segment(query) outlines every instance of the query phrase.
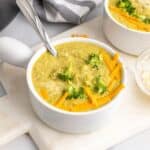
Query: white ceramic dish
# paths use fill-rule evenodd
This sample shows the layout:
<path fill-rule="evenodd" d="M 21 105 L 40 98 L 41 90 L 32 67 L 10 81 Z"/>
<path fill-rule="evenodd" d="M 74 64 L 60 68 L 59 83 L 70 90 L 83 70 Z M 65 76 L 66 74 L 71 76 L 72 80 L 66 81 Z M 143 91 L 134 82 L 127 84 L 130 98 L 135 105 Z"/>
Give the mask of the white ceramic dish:
<path fill-rule="evenodd" d="M 26 72 L 27 82 L 31 99 L 32 107 L 33 105 L 34 110 L 41 120 L 51 127 L 64 132 L 74 133 L 78 133 L 89 132 L 94 130 L 106 124 L 106 122 L 110 117 L 111 116 L 113 111 L 119 103 L 120 99 L 119 98 L 122 93 L 122 92 L 118 95 L 109 103 L 102 107 L 92 111 L 84 112 L 69 112 L 61 110 L 45 102 L 38 94 L 35 90 L 33 85 L 32 82 L 31 74 L 33 65 L 42 53 L 43 53 L 47 50 L 44 47 L 37 51 L 34 55 L 33 54 L 23 43 L 22 48 L 22 54 L 19 52 L 21 48 L 21 43 L 18 41 L 13 39 L 7 38 L 0 38 L 0 59 L 1 59 L 10 63 L 19 66 L 26 66 L 25 64 L 29 61 Z M 76 41 L 88 42 L 96 44 L 105 49 L 112 54 L 116 53 L 115 52 L 114 50 L 105 44 L 98 41 L 92 39 L 80 38 L 63 38 L 65 39 L 58 40 L 54 42 L 53 41 L 53 45 L 60 44 L 65 42 Z M 125 70 L 123 65 L 123 77 L 122 81 L 125 85 Z M 12 43 L 11 47 L 7 44 Z M 19 57 L 15 54 L 19 53 Z M 16 48 L 13 48 L 13 44 L 14 42 L 14 47 Z M 121 59 L 118 61 L 122 62 Z M 31 59 L 32 54 L 33 56 L 32 58 Z M 10 51 L 11 55 L 9 53 Z M 16 61 L 15 59 L 16 56 Z"/>
<path fill-rule="evenodd" d="M 137 60 L 135 70 L 135 75 L 136 81 L 139 87 L 145 94 L 150 96 L 150 90 L 147 89 L 145 84 L 144 84 L 142 75 L 144 71 L 150 72 L 150 63 L 149 65 L 150 59 L 150 49 L 145 51 L 139 56 L 139 58 Z"/>
<path fill-rule="evenodd" d="M 137 55 L 141 54 L 141 52 L 150 47 L 150 32 L 144 32 L 135 30 L 128 28 L 120 23 L 112 16 L 110 11 L 109 10 L 108 6 L 109 0 L 105 0 L 104 5 L 104 11 L 103 24 L 103 28 L 105 35 L 110 42 L 116 47 L 122 51 L 123 51 L 130 54 Z"/>

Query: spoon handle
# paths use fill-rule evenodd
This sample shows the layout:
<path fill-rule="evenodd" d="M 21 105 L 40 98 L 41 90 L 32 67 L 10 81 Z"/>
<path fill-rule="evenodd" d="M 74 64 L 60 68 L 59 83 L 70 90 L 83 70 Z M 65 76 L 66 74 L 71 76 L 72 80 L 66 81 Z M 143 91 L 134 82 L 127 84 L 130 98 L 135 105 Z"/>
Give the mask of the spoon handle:
<path fill-rule="evenodd" d="M 35 30 L 38 34 L 43 42 L 44 42 L 45 45 L 54 57 L 55 56 L 57 55 L 57 52 L 51 43 L 47 33 L 44 28 L 44 27 L 39 18 L 35 10 L 31 4 L 28 0 L 17 0 L 17 2 L 16 0 L 17 4 L 21 10 L 24 15 L 32 25 L 33 26 Z"/>

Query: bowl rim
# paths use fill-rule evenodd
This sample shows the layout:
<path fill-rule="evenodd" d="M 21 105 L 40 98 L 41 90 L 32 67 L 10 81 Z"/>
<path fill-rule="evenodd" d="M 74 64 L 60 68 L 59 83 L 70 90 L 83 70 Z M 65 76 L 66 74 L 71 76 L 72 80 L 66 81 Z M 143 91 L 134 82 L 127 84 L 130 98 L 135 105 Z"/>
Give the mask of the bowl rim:
<path fill-rule="evenodd" d="M 30 61 L 27 66 L 26 77 L 28 87 L 31 93 L 35 98 L 35 100 L 39 102 L 40 104 L 53 111 L 59 113 L 67 115 L 78 116 L 92 115 L 93 114 L 97 112 L 102 111 L 108 107 L 110 107 L 115 103 L 118 96 L 122 94 L 122 91 L 124 91 L 124 89 L 108 103 L 103 106 L 93 110 L 82 112 L 71 112 L 60 109 L 56 107 L 51 104 L 47 103 L 36 91 L 32 82 L 32 70 L 33 66 L 37 60 L 46 50 L 46 48 L 45 47 L 41 47 L 32 57 Z M 70 37 L 68 38 L 63 38 L 58 40 L 52 41 L 53 45 L 62 44 L 60 43 L 76 42 L 74 41 L 83 42 L 92 43 L 97 45 L 103 48 L 107 51 L 113 55 L 117 52 L 111 48 L 111 47 L 104 43 L 96 40 L 94 39 L 78 37 Z M 122 68 L 123 72 L 122 77 L 122 82 L 125 86 L 126 81 L 126 77 L 125 68 L 122 60 L 119 56 L 119 60 L 122 64 Z"/>
<path fill-rule="evenodd" d="M 128 31 L 129 31 L 139 34 L 150 35 L 150 32 L 140 31 L 142 30 L 137 30 L 130 28 L 129 28 L 125 25 L 116 20 L 112 15 L 108 7 L 110 5 L 108 4 L 110 0 L 105 0 L 104 5 L 104 7 L 105 11 L 111 20 L 119 26 L 124 29 Z"/>

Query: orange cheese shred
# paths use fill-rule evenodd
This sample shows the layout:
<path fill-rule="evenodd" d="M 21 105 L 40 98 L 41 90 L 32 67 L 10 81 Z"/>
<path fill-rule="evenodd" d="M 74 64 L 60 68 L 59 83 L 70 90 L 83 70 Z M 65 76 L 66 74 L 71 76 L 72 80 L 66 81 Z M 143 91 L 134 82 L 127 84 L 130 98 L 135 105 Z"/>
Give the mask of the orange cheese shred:
<path fill-rule="evenodd" d="M 115 77 L 116 77 L 120 70 L 121 66 L 121 64 L 117 64 L 117 65 L 111 73 L 110 76 L 112 81 L 114 78 Z"/>
<path fill-rule="evenodd" d="M 112 58 L 105 52 L 102 52 L 102 54 L 104 61 L 108 67 L 110 72 L 113 70 L 112 62 Z"/>
<path fill-rule="evenodd" d="M 66 92 L 59 98 L 61 99 L 58 99 L 55 105 L 58 107 L 60 107 L 64 102 L 68 95 L 68 93 Z"/>
<path fill-rule="evenodd" d="M 125 86 L 122 84 L 120 84 L 115 90 L 110 93 L 110 95 L 111 99 L 115 97 Z"/>
<path fill-rule="evenodd" d="M 115 55 L 113 56 L 112 65 L 113 69 L 117 63 L 119 56 L 118 52 L 117 54 L 116 52 Z"/>
<path fill-rule="evenodd" d="M 121 10 L 120 9 L 113 6 L 109 6 L 110 11 L 115 14 L 116 14 L 121 17 L 122 20 L 126 25 L 131 27 L 135 29 L 149 32 L 150 30 L 150 25 L 149 24 L 145 24 L 145 23 L 136 18 L 131 16 L 125 12 Z"/>
<path fill-rule="evenodd" d="M 40 91 L 40 95 L 41 95 L 43 99 L 47 100 L 49 97 L 48 92 L 46 88 L 41 88 Z"/>
<path fill-rule="evenodd" d="M 86 93 L 88 97 L 91 101 L 92 104 L 97 106 L 97 101 L 95 97 L 91 91 L 88 87 L 84 87 L 85 93 Z"/>
<path fill-rule="evenodd" d="M 90 37 L 86 34 L 72 34 L 71 37 L 79 37 L 88 38 Z"/>

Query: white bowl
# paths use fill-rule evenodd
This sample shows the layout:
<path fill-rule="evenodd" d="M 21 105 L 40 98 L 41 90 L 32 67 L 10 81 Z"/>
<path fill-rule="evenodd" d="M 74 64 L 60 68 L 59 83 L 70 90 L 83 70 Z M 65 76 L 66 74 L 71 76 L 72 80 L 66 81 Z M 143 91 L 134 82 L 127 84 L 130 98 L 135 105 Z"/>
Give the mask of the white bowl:
<path fill-rule="evenodd" d="M 38 94 L 35 90 L 33 85 L 31 76 L 32 70 L 34 64 L 41 54 L 45 52 L 45 49 L 41 49 L 34 55 L 29 64 L 27 68 L 27 81 L 31 97 L 31 101 L 34 109 L 40 118 L 50 126 L 61 131 L 73 133 L 79 133 L 92 131 L 98 128 L 104 124 L 105 124 L 105 120 L 107 120 L 108 115 L 112 114 L 112 109 L 114 109 L 116 104 L 119 102 L 119 96 L 121 93 L 117 96 L 109 103 L 102 107 L 92 111 L 84 112 L 69 112 L 61 110 L 45 102 Z M 59 40 L 53 43 L 55 45 L 60 44 L 66 42 L 75 41 L 79 41 L 97 44 L 105 49 L 109 52 L 113 54 L 115 53 L 112 49 L 105 44 L 95 40 L 82 38 L 69 38 L 65 39 Z M 124 82 L 124 75 L 123 73 L 123 78 L 122 82 Z"/>
<path fill-rule="evenodd" d="M 110 102 L 102 107 L 98 108 L 98 109 L 86 112 L 68 112 L 57 108 L 50 104 L 49 104 L 42 99 L 36 91 L 32 82 L 32 69 L 34 64 L 41 55 L 42 54 L 46 51 L 46 48 L 42 47 L 36 52 L 30 60 L 28 66 L 27 65 L 26 77 L 32 104 L 34 110 L 41 120 L 43 121 L 49 126 L 60 131 L 72 133 L 82 133 L 89 132 L 101 127 L 106 124 L 108 119 L 111 118 L 113 110 L 116 109 L 117 106 L 121 100 L 121 97 L 119 100 L 119 98 L 122 93 L 122 91 Z M 7 39 L 3 38 L 5 39 L 0 40 L 0 47 L 4 47 L 0 50 L 0 59 L 4 58 L 3 59 L 3 61 L 8 61 L 6 62 L 12 63 L 19 66 L 26 66 L 25 63 L 25 58 L 28 60 L 31 55 L 28 48 L 24 46 L 23 47 L 27 52 L 22 51 L 25 55 L 15 56 L 17 50 L 20 51 L 21 45 L 20 41 L 20 45 L 19 49 L 12 49 L 10 57 L 9 53 L 11 47 L 7 48 L 7 41 L 13 43 L 11 44 L 16 43 L 15 45 L 17 45 L 17 41 L 11 39 Z M 95 44 L 100 46 L 107 50 L 107 51 L 113 55 L 115 52 L 114 50 L 105 44 L 101 42 L 92 39 L 82 38 L 64 38 L 66 39 L 61 39 L 53 42 L 52 44 L 55 45 L 67 42 L 74 41 L 86 42 Z M 125 85 L 125 70 L 123 65 L 123 72 L 122 81 Z M 23 58 L 23 62 L 21 62 L 21 58 Z M 120 58 L 119 60 L 121 62 L 122 62 Z M 24 56 L 28 55 L 28 57 Z M 12 57 L 13 54 L 14 57 Z M 10 59 L 13 58 L 13 60 Z M 19 59 L 17 60 L 14 59 Z"/>
<path fill-rule="evenodd" d="M 150 96 L 150 90 L 147 89 L 145 84 L 144 83 L 142 78 L 142 74 L 144 70 L 147 71 L 149 71 L 150 73 L 150 63 L 149 65 L 150 59 L 150 49 L 145 51 L 138 57 L 136 64 L 135 71 L 135 76 L 137 84 L 143 93 L 144 93 L 149 96 Z"/>
<path fill-rule="evenodd" d="M 144 32 L 132 29 L 131 29 L 120 23 L 112 16 L 110 11 L 109 10 L 108 6 L 109 0 L 105 0 L 104 5 L 104 9 L 103 26 L 103 30 L 107 38 L 116 48 L 120 49 L 120 50 L 133 55 L 139 55 L 141 52 L 150 47 L 150 32 Z"/>

